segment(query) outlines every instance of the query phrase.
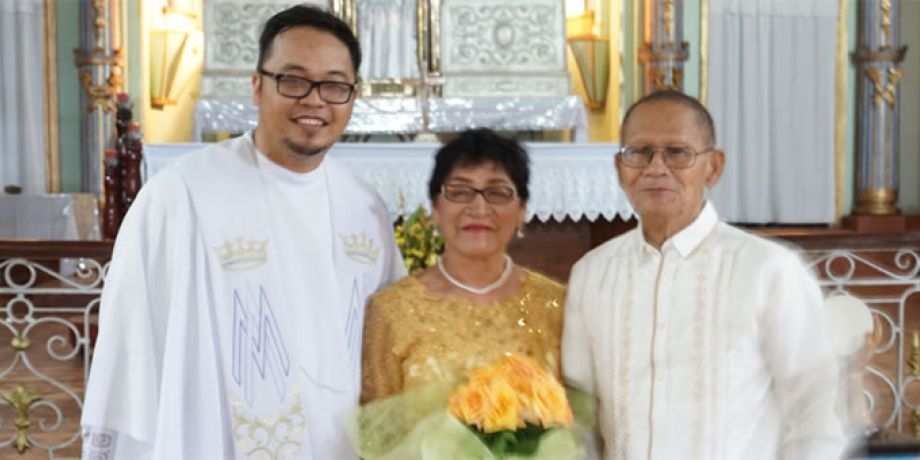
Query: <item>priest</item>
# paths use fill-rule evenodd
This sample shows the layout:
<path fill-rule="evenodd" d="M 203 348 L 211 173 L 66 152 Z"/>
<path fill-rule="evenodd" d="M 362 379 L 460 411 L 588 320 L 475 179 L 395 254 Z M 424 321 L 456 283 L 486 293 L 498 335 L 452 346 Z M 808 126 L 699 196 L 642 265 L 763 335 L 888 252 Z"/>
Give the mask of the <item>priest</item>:
<path fill-rule="evenodd" d="M 371 293 L 406 274 L 392 235 L 391 219 L 379 197 L 326 154 L 350 120 L 361 56 L 358 42 L 346 24 L 325 11 L 307 6 L 295 6 L 269 18 L 260 37 L 258 61 L 252 79 L 253 98 L 260 111 L 254 131 L 187 156 L 152 179 L 142 190 L 121 227 L 101 300 L 99 338 L 93 356 L 82 421 L 84 458 L 148 459 L 355 459 L 343 429 L 344 418 L 357 404 L 360 386 L 361 341 L 365 301 Z"/>

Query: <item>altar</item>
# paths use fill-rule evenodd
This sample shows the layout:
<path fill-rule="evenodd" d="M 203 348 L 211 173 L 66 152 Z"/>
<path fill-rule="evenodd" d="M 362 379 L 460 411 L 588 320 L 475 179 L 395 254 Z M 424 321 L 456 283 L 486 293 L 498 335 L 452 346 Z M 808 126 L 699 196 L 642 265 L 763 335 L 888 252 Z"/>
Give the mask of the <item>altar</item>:
<path fill-rule="evenodd" d="M 575 142 L 588 142 L 587 110 L 578 96 L 476 97 L 402 97 L 382 96 L 359 98 L 355 101 L 350 122 L 345 132 L 349 136 L 393 135 L 410 136 L 420 133 L 458 132 L 466 129 L 484 127 L 506 131 L 560 131 L 568 133 Z M 206 97 L 201 98 L 196 105 L 193 137 L 195 141 L 212 139 L 223 133 L 241 133 L 256 127 L 258 109 L 245 97 Z"/>

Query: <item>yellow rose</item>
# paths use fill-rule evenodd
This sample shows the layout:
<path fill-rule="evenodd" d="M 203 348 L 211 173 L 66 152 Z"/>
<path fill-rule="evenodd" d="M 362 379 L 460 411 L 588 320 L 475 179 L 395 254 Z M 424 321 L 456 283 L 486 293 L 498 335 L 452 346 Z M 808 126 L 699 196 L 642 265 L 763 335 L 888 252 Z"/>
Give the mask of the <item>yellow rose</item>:
<path fill-rule="evenodd" d="M 486 404 L 486 397 L 479 388 L 468 386 L 463 386 L 449 398 L 449 413 L 465 424 L 481 426 Z"/>
<path fill-rule="evenodd" d="M 554 379 L 546 379 L 534 384 L 534 394 L 531 403 L 531 408 L 538 421 L 543 427 L 566 426 L 570 426 L 573 420 L 573 415 L 567 400 L 564 388 Z"/>
<path fill-rule="evenodd" d="M 516 356 L 505 358 L 503 365 L 508 380 L 512 387 L 520 394 L 529 398 L 532 394 L 532 389 L 533 381 L 541 376 L 544 372 L 534 363 L 530 360 L 521 358 Z"/>
<path fill-rule="evenodd" d="M 520 402 L 517 394 L 511 386 L 505 380 L 494 380 L 489 388 L 488 394 L 488 409 L 481 428 L 485 433 L 491 433 L 506 430 L 515 430 L 524 426 L 524 422 L 520 415 Z"/>

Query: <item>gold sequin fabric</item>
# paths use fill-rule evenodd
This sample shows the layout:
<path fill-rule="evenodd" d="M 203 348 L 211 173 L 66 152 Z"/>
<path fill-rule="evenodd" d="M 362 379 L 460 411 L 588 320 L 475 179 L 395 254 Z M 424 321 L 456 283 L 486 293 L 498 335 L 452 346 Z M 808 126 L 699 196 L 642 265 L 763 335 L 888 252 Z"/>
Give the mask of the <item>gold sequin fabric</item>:
<path fill-rule="evenodd" d="M 490 304 L 477 304 L 460 297 L 433 293 L 415 276 L 409 276 L 374 295 L 367 308 L 364 336 L 362 387 L 362 401 L 366 402 L 393 395 L 423 384 L 455 381 L 466 376 L 470 370 L 492 364 L 505 354 L 516 353 L 531 357 L 559 376 L 560 372 L 559 358 L 565 289 L 562 285 L 536 272 L 526 270 L 519 293 L 511 298 Z"/>

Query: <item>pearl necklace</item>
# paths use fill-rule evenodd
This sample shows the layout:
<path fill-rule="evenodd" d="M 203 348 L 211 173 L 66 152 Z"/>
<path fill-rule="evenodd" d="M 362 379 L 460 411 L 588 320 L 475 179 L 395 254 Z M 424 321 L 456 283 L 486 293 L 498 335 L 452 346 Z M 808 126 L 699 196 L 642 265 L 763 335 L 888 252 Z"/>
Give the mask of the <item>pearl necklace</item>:
<path fill-rule="evenodd" d="M 487 294 L 495 290 L 505 284 L 512 274 L 513 268 L 513 260 L 505 253 L 505 266 L 504 270 L 496 281 L 486 286 L 479 288 L 469 286 L 457 280 L 450 275 L 445 268 L 441 256 L 437 260 L 437 265 L 440 272 L 450 283 L 457 287 L 472 293 L 479 295 Z"/>

